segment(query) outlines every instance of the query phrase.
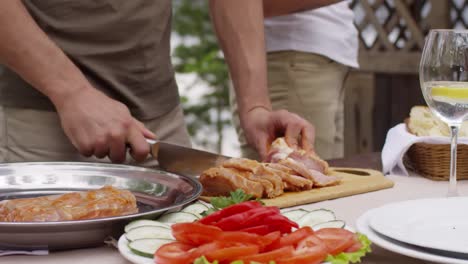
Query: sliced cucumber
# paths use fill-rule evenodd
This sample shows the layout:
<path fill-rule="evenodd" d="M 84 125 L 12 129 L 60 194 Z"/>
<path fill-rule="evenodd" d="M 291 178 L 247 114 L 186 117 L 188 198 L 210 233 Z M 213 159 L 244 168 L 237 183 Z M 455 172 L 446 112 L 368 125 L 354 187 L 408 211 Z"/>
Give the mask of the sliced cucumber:
<path fill-rule="evenodd" d="M 135 240 L 152 238 L 153 239 L 175 239 L 173 238 L 171 229 L 166 228 L 158 226 L 142 226 L 130 230 L 130 231 L 125 234 L 127 240 L 131 241 L 135 241 Z"/>
<path fill-rule="evenodd" d="M 200 218 L 195 215 L 191 213 L 183 212 L 172 212 L 174 213 L 169 213 L 162 216 L 158 219 L 159 222 L 168 223 L 173 223 L 192 222 L 197 220 Z"/>
<path fill-rule="evenodd" d="M 344 221 L 340 220 L 332 220 L 334 221 L 330 221 L 317 224 L 313 226 L 312 225 L 312 229 L 315 231 L 324 228 L 344 228 L 346 224 L 345 223 Z"/>
<path fill-rule="evenodd" d="M 200 218 L 202 217 L 201 214 L 209 209 L 207 206 L 199 202 L 197 202 L 188 206 L 181 210 L 181 212 L 184 212 L 193 214 Z"/>
<path fill-rule="evenodd" d="M 158 226 L 170 229 L 170 225 L 169 225 L 166 223 L 162 223 L 157 221 L 151 220 L 141 219 L 143 220 L 136 220 L 131 222 L 125 226 L 125 232 L 129 232 L 132 229 L 137 228 L 143 226 Z"/>
<path fill-rule="evenodd" d="M 131 251 L 137 255 L 144 257 L 153 258 L 155 252 L 162 246 L 169 243 L 174 242 L 173 240 L 163 239 L 139 239 L 129 243 L 128 246 Z"/>
<path fill-rule="evenodd" d="M 335 214 L 332 211 L 324 209 L 318 209 L 309 212 L 305 214 L 300 218 L 296 221 L 300 227 L 308 226 L 312 227 L 317 224 L 331 221 L 336 220 Z"/>
<path fill-rule="evenodd" d="M 306 214 L 311 212 L 303 209 L 295 209 L 297 210 L 292 210 L 282 213 L 285 216 L 292 221 L 296 222 L 297 221 Z"/>

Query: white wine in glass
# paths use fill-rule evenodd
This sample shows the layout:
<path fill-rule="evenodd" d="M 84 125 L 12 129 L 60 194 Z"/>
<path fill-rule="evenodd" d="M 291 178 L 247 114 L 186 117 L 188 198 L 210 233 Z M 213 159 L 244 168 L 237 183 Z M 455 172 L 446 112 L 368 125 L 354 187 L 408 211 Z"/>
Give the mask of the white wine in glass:
<path fill-rule="evenodd" d="M 468 118 L 468 30 L 431 30 L 426 40 L 421 59 L 419 72 L 422 91 L 426 102 L 433 113 L 450 126 L 451 133 L 450 172 L 448 196 L 458 196 L 456 181 L 456 165 L 457 143 L 458 131 L 463 121 Z"/>

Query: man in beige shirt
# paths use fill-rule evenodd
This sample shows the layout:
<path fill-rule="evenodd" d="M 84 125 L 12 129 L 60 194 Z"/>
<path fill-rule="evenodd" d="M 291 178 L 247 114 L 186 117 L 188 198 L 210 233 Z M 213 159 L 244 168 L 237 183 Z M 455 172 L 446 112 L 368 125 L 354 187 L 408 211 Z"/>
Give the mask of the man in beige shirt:
<path fill-rule="evenodd" d="M 126 144 L 131 146 L 131 154 L 136 161 L 144 161 L 150 149 L 144 138 L 157 138 L 185 145 L 190 145 L 184 122 L 170 58 L 171 0 L 86 0 L 74 1 L 52 0 L 13 0 L 0 2 L 0 63 L 4 65 L 0 69 L 0 161 L 86 160 L 107 157 L 113 162 L 123 162 L 126 157 Z M 266 156 L 267 146 L 277 135 L 285 134 L 291 144 L 303 144 L 306 148 L 312 146 L 314 136 L 313 127 L 303 119 L 286 111 L 272 111 L 267 92 L 263 19 L 264 15 L 276 15 L 320 6 L 334 1 L 291 1 L 297 4 L 285 8 L 280 0 L 261 1 L 256 0 L 223 1 L 211 0 L 210 7 L 215 28 L 228 63 L 238 97 L 240 122 L 246 133 L 247 140 L 262 156 Z"/>

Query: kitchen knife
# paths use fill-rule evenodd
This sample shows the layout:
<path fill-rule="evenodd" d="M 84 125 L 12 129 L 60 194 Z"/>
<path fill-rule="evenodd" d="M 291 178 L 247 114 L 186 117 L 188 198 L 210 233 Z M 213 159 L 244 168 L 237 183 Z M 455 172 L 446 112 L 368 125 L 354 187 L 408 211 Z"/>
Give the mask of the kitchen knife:
<path fill-rule="evenodd" d="M 180 175 L 195 177 L 197 177 L 205 170 L 219 165 L 223 162 L 231 158 L 210 152 L 195 149 L 157 140 L 147 140 L 151 147 L 151 153 L 154 158 L 158 160 L 159 166 L 163 170 Z"/>

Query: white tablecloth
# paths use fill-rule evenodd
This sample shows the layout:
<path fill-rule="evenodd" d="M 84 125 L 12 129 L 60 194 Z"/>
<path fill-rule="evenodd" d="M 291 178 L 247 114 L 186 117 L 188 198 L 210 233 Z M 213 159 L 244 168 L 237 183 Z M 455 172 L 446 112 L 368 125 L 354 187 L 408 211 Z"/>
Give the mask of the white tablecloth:
<path fill-rule="evenodd" d="M 415 176 L 410 177 L 389 175 L 388 177 L 395 182 L 395 188 L 389 189 L 327 201 L 297 207 L 309 209 L 325 208 L 333 210 L 338 218 L 345 220 L 349 226 L 354 226 L 357 218 L 362 214 L 368 210 L 389 203 L 412 199 L 446 196 L 448 182 L 436 182 L 421 177 Z M 118 250 L 110 247 L 100 247 L 98 248 L 84 249 L 59 252 L 54 252 L 47 256 L 14 256 L 0 257 L 0 264 L 24 264 L 28 263 L 41 264 L 89 264 L 93 263 L 106 264 L 131 264 L 119 255 Z M 377 247 L 373 245 L 373 253 L 363 259 L 364 264 L 370 263 L 407 264 L 428 263 L 396 254 Z M 468 181 L 461 181 L 459 184 L 459 192 L 463 195 L 468 195 Z"/>

